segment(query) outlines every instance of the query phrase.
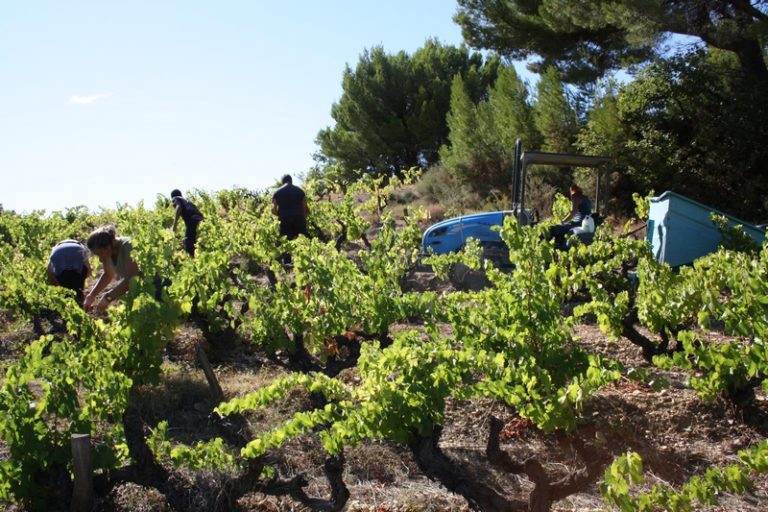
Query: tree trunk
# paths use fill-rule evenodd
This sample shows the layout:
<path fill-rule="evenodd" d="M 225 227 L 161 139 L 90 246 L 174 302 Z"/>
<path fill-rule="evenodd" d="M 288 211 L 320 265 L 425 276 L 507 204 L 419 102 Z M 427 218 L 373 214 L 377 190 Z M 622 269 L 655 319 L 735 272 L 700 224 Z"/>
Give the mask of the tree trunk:
<path fill-rule="evenodd" d="M 739 41 L 733 45 L 732 49 L 738 57 L 743 71 L 746 76 L 760 80 L 764 80 L 768 79 L 768 70 L 761 47 L 756 40 L 750 39 Z"/>
<path fill-rule="evenodd" d="M 489 512 L 507 512 L 524 511 L 526 508 L 506 498 L 488 483 L 474 477 L 460 464 L 453 461 L 443 454 L 438 445 L 441 432 L 441 427 L 435 427 L 430 437 L 417 437 L 409 443 L 410 448 L 419 467 L 428 478 L 439 482 L 449 490 L 464 497 L 473 509 Z"/>

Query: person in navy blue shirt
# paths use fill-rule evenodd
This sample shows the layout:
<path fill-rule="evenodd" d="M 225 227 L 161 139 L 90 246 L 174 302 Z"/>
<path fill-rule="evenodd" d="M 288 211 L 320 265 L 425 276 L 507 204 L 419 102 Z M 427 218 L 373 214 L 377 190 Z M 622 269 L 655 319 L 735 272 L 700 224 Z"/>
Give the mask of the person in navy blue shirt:
<path fill-rule="evenodd" d="M 203 220 L 203 216 L 196 206 L 190 201 L 183 197 L 179 189 L 175 189 L 170 193 L 172 201 L 175 208 L 175 214 L 173 224 L 171 229 L 175 232 L 179 217 L 184 221 L 186 229 L 185 236 L 182 243 L 185 250 L 190 256 L 194 257 L 198 224 Z"/>
<path fill-rule="evenodd" d="M 280 225 L 280 234 L 291 240 L 295 239 L 299 235 L 308 236 L 306 219 L 308 211 L 305 192 L 299 187 L 293 185 L 291 176 L 287 174 L 281 178 L 282 186 L 275 191 L 272 197 L 273 211 L 278 217 Z"/>
<path fill-rule="evenodd" d="M 60 242 L 54 247 L 50 255 L 47 267 L 47 274 L 51 283 L 70 289 L 75 291 L 77 302 L 82 304 L 84 287 L 86 279 L 91 273 L 88 251 L 79 241 L 68 239 Z"/>
<path fill-rule="evenodd" d="M 580 226 L 585 218 L 591 215 L 591 202 L 589 198 L 583 194 L 583 190 L 579 187 L 574 185 L 570 187 L 571 210 L 567 216 L 561 220 L 561 224 L 571 224 L 572 227 Z"/>
<path fill-rule="evenodd" d="M 567 215 L 561 220 L 560 224 L 550 227 L 550 237 L 555 239 L 555 245 L 560 247 L 565 245 L 565 235 L 570 234 L 589 233 L 594 231 L 594 222 L 592 218 L 591 202 L 580 187 L 573 185 L 570 188 L 571 209 Z"/>

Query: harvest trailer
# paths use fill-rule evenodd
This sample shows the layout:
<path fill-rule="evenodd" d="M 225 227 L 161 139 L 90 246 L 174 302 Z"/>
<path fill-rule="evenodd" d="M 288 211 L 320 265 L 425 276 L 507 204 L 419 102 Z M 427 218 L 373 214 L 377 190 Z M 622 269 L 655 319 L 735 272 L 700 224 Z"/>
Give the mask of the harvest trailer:
<path fill-rule="evenodd" d="M 741 226 L 742 231 L 749 236 L 759 245 L 764 242 L 766 233 L 764 227 L 753 225 L 676 193 L 667 191 L 659 196 L 650 199 L 649 217 L 646 226 L 646 240 L 650 243 L 653 254 L 657 261 L 666 263 L 673 267 L 690 264 L 696 259 L 717 250 L 721 240 L 721 233 L 711 218 L 712 214 L 725 217 L 729 226 Z"/>

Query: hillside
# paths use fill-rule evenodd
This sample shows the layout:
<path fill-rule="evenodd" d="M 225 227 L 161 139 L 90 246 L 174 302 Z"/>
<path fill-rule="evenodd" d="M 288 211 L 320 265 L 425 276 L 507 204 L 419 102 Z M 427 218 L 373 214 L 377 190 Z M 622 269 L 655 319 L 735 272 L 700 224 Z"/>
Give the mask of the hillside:
<path fill-rule="evenodd" d="M 248 511 L 329 510 L 338 507 L 339 482 L 350 493 L 341 505 L 348 511 L 461 511 L 473 508 L 465 497 L 482 495 L 500 506 L 484 510 L 527 510 L 532 495 L 555 492 L 550 511 L 606 510 L 598 484 L 611 460 L 632 450 L 642 457 L 646 480 L 632 492 L 648 491 L 656 484 L 677 488 L 711 468 L 737 464 L 740 450 L 754 447 L 768 437 L 768 397 L 758 386 L 752 399 L 739 403 L 722 396 L 706 401 L 692 388 L 691 377 L 703 375 L 676 367 L 665 369 L 650 363 L 639 346 L 622 337 L 613 341 L 601 331 L 594 313 L 574 318 L 574 307 L 589 302 L 578 293 L 560 305 L 558 318 L 540 318 L 542 334 L 555 324 L 570 329 L 562 346 L 551 344 L 554 361 L 580 360 L 580 354 L 593 354 L 622 365 L 622 376 L 593 390 L 583 387 L 584 399 L 573 428 L 557 428 L 550 433 L 526 419 L 509 403 L 486 396 L 467 398 L 446 394 L 443 418 L 429 437 L 438 444 L 431 447 L 423 441 L 365 440 L 345 445 L 339 472 L 328 478 L 325 473 L 329 459 L 316 427 L 268 449 L 263 457 L 273 469 L 273 479 L 240 480 L 223 471 L 176 468 L 160 455 L 150 474 L 116 472 L 96 478 L 96 511 L 226 509 Z M 272 315 L 267 302 L 255 309 L 237 298 L 235 314 L 217 305 L 216 314 L 242 324 L 216 328 L 202 309 L 182 318 L 162 351 L 159 381 L 132 388 L 128 419 L 138 419 L 145 436 L 167 421 L 166 438 L 173 446 L 191 446 L 222 435 L 235 447 L 284 424 L 297 412 L 318 410 L 328 400 L 295 385 L 278 400 L 223 421 L 213 412 L 218 402 L 202 368 L 208 359 L 226 400 L 264 389 L 281 378 L 314 369 L 324 371 L 352 391 L 371 382 L 357 363 L 366 346 L 382 342 L 381 350 L 400 350 L 399 340 L 416 332 L 424 342 L 402 362 L 427 355 L 433 320 L 429 314 L 410 314 L 388 325 L 386 337 L 376 337 L 354 325 L 341 336 L 326 337 L 310 348 L 310 327 L 304 337 L 313 358 L 302 360 L 283 347 L 274 349 L 254 338 L 259 318 Z M 515 297 L 473 294 L 501 288 L 500 281 L 481 289 L 486 280 L 479 272 L 454 273 L 450 280 L 412 266 L 396 282 L 404 297 L 429 296 L 445 311 L 434 311 L 439 337 L 455 348 L 458 366 L 474 335 L 456 333 L 470 328 L 449 315 L 477 300 L 494 321 L 506 324 L 509 319 L 493 310 L 503 309 L 515 316 Z M 287 291 L 306 268 L 322 270 L 317 261 L 341 273 L 345 257 L 355 262 L 354 268 L 370 269 L 354 278 L 364 282 L 373 272 L 364 243 L 347 240 L 337 261 L 331 248 L 306 248 L 313 257 L 278 275 L 246 258 L 230 261 L 230 275 L 252 295 L 270 292 L 274 280 L 285 279 Z M 43 332 L 52 336 L 50 343 L 78 343 L 66 335 L 58 315 L 37 315 L 33 323 L 6 302 L 0 316 L 0 354 L 3 370 L 12 366 Z M 768 476 L 752 472 L 752 487 L 744 493 L 717 492 L 719 503 L 707 507 L 697 503 L 696 510 L 758 511 L 768 509 Z M 315 285 L 297 289 L 296 299 L 307 302 L 332 297 L 333 273 L 313 277 Z M 714 322 L 710 329 L 696 331 L 700 341 L 719 347 L 742 338 L 726 335 L 725 323 Z M 474 385 L 485 378 L 477 368 L 458 376 L 463 386 Z M 638 322 L 634 332 L 659 346 L 664 341 Z M 369 242 L 390 234 L 382 224 L 374 224 L 365 237 Z M 332 303 L 327 302 L 305 321 L 334 316 Z M 60 495 L 61 510 L 68 510 L 69 488 L 51 488 Z M 4 439 L 0 444 L 0 460 L 9 461 L 11 444 Z M 182 261 L 179 273 L 204 263 L 205 255 L 194 261 Z M 122 310 L 100 319 L 119 326 Z M 399 218 L 398 231 L 407 231 L 408 225 Z M 8 504 L 7 510 L 24 510 L 20 504 Z M 530 393 L 545 393 L 531 382 Z M 400 386 L 422 385 L 405 379 Z M 522 241 L 544 250 L 538 241 Z M 500 440 L 498 452 L 489 438 Z M 452 366 L 435 366 L 436 373 Z M 526 283 L 535 286 L 541 275 Z M 239 231 L 245 226 L 232 221 Z"/>
<path fill-rule="evenodd" d="M 704 404 L 686 384 L 684 374 L 653 369 L 639 356 L 638 349 L 623 340 L 609 341 L 594 325 L 584 324 L 576 331 L 581 347 L 621 360 L 627 367 L 648 368 L 671 383 L 660 392 L 625 380 L 599 391 L 587 406 L 585 428 L 592 429 L 595 437 L 604 439 L 612 454 L 619 455 L 630 449 L 643 455 L 648 484 L 679 485 L 710 466 L 734 463 L 739 450 L 765 439 L 768 432 L 768 398 L 762 394 L 757 398 L 762 417 L 744 418 L 736 409 L 721 401 Z M 163 383 L 141 390 L 140 410 L 149 426 L 163 418 L 169 421 L 174 438 L 188 442 L 206 437 L 215 431 L 209 419 L 214 405 L 205 377 L 196 361 L 195 346 L 205 347 L 226 397 L 238 396 L 268 383 L 286 370 L 246 341 L 225 336 L 208 341 L 193 324 L 186 324 L 166 350 Z M 517 460 L 535 458 L 554 474 L 563 475 L 580 467 L 580 462 L 562 451 L 555 436 L 542 434 L 527 426 L 507 407 L 488 401 L 453 401 L 449 404 L 441 446 L 448 456 L 474 470 L 523 504 L 532 488 L 528 479 L 495 471 L 490 474 L 477 462 L 484 459 L 491 414 L 506 422 L 511 436 L 500 446 Z M 466 501 L 423 475 L 408 450 L 388 442 L 368 442 L 347 451 L 345 476 L 350 492 L 348 511 L 469 511 Z M 316 440 L 301 437 L 280 451 L 278 468 L 282 476 L 306 475 L 309 495 L 328 493 L 322 470 L 324 455 Z M 123 483 L 100 498 L 96 511 L 168 511 L 168 503 L 156 489 Z M 720 505 L 701 510 L 758 512 L 768 507 L 768 477 L 757 478 L 754 489 L 742 496 L 720 495 Z M 293 411 L 307 407 L 308 395 L 297 392 L 276 407 L 249 419 L 249 427 L 256 432 L 266 428 Z M 313 510 L 287 498 L 278 498 L 252 492 L 239 500 L 240 511 Z M 30 326 L 15 324 L 5 317 L 2 328 L 2 356 L 6 362 L 35 337 Z M 595 483 L 586 489 L 557 502 L 552 511 L 605 510 L 605 506 Z M 454 286 L 426 274 L 414 276 L 414 287 L 431 287 L 450 292 Z M 215 474 L 199 477 L 215 489 Z M 188 510 L 200 510 L 191 502 Z M 346 378 L 354 379 L 353 369 Z"/>

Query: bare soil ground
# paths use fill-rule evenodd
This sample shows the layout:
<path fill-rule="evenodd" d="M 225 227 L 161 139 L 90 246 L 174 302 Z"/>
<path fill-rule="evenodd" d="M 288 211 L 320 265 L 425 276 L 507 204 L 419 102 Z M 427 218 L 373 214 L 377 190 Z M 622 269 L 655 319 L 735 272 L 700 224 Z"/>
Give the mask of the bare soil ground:
<path fill-rule="evenodd" d="M 692 476 L 703 473 L 710 466 L 731 464 L 738 460 L 737 452 L 768 437 L 768 397 L 758 392 L 758 416 L 745 418 L 737 409 L 722 400 L 704 404 L 688 386 L 685 374 L 663 371 L 644 362 L 639 349 L 625 340 L 609 341 L 594 325 L 582 324 L 574 333 L 583 348 L 621 361 L 627 367 L 644 368 L 670 383 L 661 392 L 626 380 L 600 390 L 586 405 L 585 421 L 615 457 L 632 449 L 642 456 L 646 471 L 646 488 L 658 483 L 677 487 Z M 184 324 L 172 344 L 167 347 L 164 378 L 160 385 L 142 390 L 140 411 L 148 426 L 167 419 L 171 437 L 178 442 L 193 443 L 216 435 L 208 416 L 216 405 L 194 354 L 198 343 L 206 349 L 227 399 L 257 389 L 283 374 L 286 370 L 260 353 L 256 346 L 226 334 L 208 340 L 193 324 Z M 485 452 L 491 414 L 506 422 L 507 437 L 500 447 L 518 461 L 535 456 L 551 474 L 562 475 L 581 467 L 584 463 L 562 448 L 555 436 L 543 434 L 525 426 L 507 406 L 487 401 L 450 401 L 440 446 L 447 455 L 523 504 L 534 485 L 524 477 L 488 469 Z M 470 511 L 466 501 L 423 475 L 408 448 L 388 442 L 369 442 L 347 450 L 344 478 L 351 494 L 345 510 L 379 512 Z M 306 436 L 293 441 L 275 453 L 278 471 L 283 478 L 303 473 L 308 480 L 307 494 L 327 498 L 328 488 L 323 472 L 324 454 L 316 438 Z M 126 483 L 113 489 L 108 495 L 99 497 L 97 511 L 170 511 L 167 500 L 157 490 Z M 743 496 L 720 495 L 720 504 L 699 510 L 756 512 L 768 510 L 768 477 L 756 475 L 753 489 Z M 0 318 L 0 367 L 5 368 L 34 336 L 32 329 L 9 318 Z M 268 429 L 308 405 L 309 396 L 297 392 L 276 406 L 248 417 L 250 429 L 256 433 Z M 310 511 L 293 500 L 251 493 L 238 501 L 242 511 Z M 607 509 L 595 483 L 584 491 L 555 503 L 554 511 L 594 511 Z M 454 287 L 425 274 L 412 286 L 450 291 Z M 203 487 L 215 488 L 220 475 L 206 473 L 189 476 Z M 0 458 L 8 457 L 6 447 L 0 442 Z M 353 378 L 355 370 L 346 370 L 342 377 Z M 20 510 L 12 504 L 5 510 Z M 190 510 L 200 510 L 191 503 Z"/>

